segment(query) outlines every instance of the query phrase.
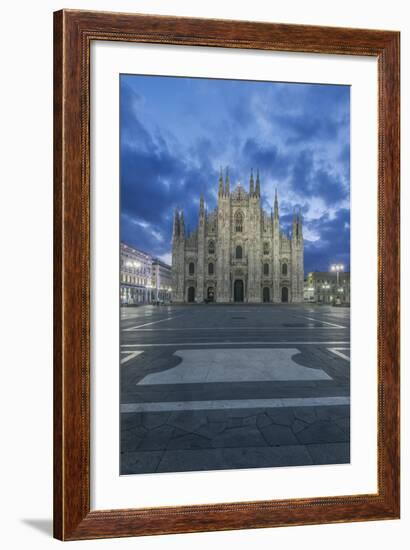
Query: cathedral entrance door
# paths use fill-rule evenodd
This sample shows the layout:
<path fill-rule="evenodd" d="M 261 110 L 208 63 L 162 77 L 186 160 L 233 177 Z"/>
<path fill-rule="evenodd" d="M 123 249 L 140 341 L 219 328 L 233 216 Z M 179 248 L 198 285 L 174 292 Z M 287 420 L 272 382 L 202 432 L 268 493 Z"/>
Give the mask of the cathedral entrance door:
<path fill-rule="evenodd" d="M 207 298 L 208 302 L 214 302 L 214 288 L 212 287 L 208 287 L 207 294 Z"/>
<path fill-rule="evenodd" d="M 194 302 L 195 300 L 195 288 L 191 286 L 191 287 L 188 288 L 188 302 Z"/>
<path fill-rule="evenodd" d="M 237 302 L 243 302 L 244 300 L 244 285 L 242 280 L 239 279 L 234 281 L 234 301 Z"/>
<path fill-rule="evenodd" d="M 281 301 L 284 302 L 288 302 L 288 288 L 286 287 L 282 287 L 281 297 Z"/>
<path fill-rule="evenodd" d="M 270 291 L 268 287 L 264 287 L 263 290 L 263 302 L 269 302 L 270 300 Z"/>

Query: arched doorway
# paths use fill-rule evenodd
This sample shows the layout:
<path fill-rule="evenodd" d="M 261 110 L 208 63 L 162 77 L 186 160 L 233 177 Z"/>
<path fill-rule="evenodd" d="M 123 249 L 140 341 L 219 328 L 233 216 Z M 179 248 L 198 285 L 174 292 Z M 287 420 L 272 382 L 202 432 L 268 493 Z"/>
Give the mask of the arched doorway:
<path fill-rule="evenodd" d="M 282 287 L 281 296 L 281 301 L 284 302 L 288 302 L 288 296 L 289 290 L 288 292 L 288 287 Z"/>
<path fill-rule="evenodd" d="M 195 288 L 191 286 L 191 287 L 188 288 L 188 302 L 194 302 L 195 300 Z"/>
<path fill-rule="evenodd" d="M 265 302 L 265 303 L 270 301 L 270 289 L 268 287 L 264 287 L 263 290 L 263 302 Z"/>
<path fill-rule="evenodd" d="M 210 302 L 214 302 L 214 288 L 212 287 L 208 287 L 207 294 L 207 301 Z"/>
<path fill-rule="evenodd" d="M 243 302 L 244 300 L 244 285 L 242 280 L 238 279 L 234 281 L 234 301 L 237 302 Z"/>

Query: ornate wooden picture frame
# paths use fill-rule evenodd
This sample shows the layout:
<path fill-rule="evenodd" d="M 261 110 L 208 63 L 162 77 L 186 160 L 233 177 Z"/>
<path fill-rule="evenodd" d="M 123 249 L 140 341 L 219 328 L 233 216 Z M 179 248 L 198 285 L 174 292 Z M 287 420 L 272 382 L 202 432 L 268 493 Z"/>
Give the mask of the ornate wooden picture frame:
<path fill-rule="evenodd" d="M 399 33 L 387 31 L 167 17 L 144 15 L 63 10 L 54 14 L 54 533 L 58 539 L 68 540 L 267 527 L 398 518 L 400 505 L 399 446 L 399 276 Z M 90 47 L 94 40 L 250 49 L 375 57 L 378 63 L 378 398 L 378 493 L 370 494 L 280 500 L 134 509 L 90 510 L 90 141 Z"/>

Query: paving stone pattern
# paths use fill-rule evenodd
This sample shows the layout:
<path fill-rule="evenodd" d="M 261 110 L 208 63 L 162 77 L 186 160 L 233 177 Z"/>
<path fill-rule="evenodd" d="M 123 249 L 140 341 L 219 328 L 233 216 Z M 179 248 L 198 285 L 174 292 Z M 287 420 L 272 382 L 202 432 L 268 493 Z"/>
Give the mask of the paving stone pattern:
<path fill-rule="evenodd" d="M 350 362 L 332 352 L 331 348 L 345 348 L 344 354 L 349 357 L 349 310 L 326 307 L 304 306 L 176 306 L 168 308 L 148 307 L 123 310 L 121 340 L 122 350 L 143 352 L 120 366 L 121 380 L 121 405 L 159 403 L 162 412 L 121 412 L 120 474 L 124 475 L 160 472 L 171 472 L 349 463 L 350 459 L 350 405 L 320 405 L 322 398 L 350 397 Z M 254 407 L 258 400 L 301 398 L 311 400 L 312 406 Z M 213 410 L 167 410 L 167 403 L 213 402 Z M 244 402 L 242 408 L 230 407 L 232 400 Z"/>

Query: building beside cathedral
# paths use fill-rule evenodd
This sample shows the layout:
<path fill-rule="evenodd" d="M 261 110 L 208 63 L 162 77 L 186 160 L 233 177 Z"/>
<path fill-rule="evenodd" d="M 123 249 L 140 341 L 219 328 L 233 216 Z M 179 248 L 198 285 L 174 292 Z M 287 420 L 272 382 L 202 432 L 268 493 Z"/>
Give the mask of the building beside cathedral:
<path fill-rule="evenodd" d="M 228 173 L 223 180 L 222 172 L 219 179 L 218 202 L 215 210 L 208 213 L 205 208 L 203 196 L 200 200 L 198 226 L 188 234 L 185 227 L 183 211 L 175 211 L 173 226 L 172 255 L 172 298 L 175 303 L 192 302 L 246 302 L 250 303 L 271 302 L 297 303 L 303 302 L 304 284 L 304 250 L 301 213 L 294 213 L 291 235 L 287 235 L 280 229 L 279 206 L 276 192 L 273 211 L 269 214 L 262 210 L 259 172 L 255 181 L 251 172 L 248 191 L 239 183 L 231 193 Z"/>

